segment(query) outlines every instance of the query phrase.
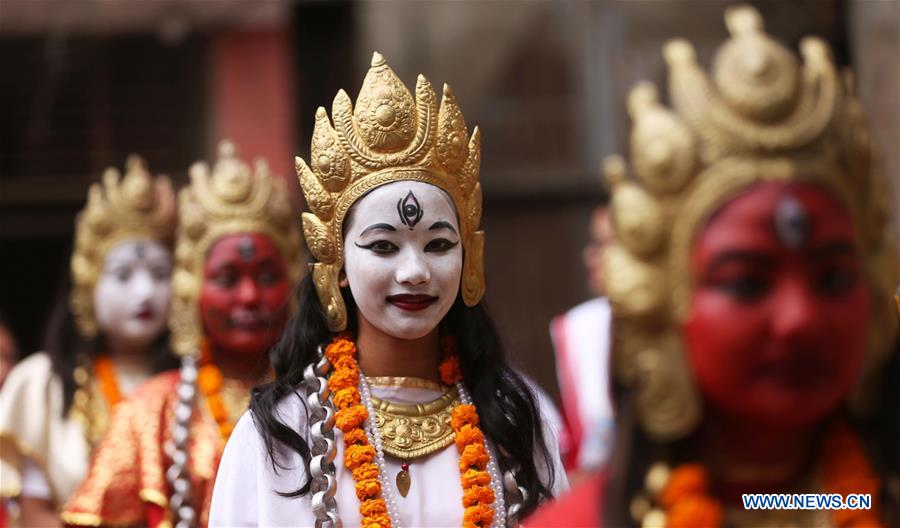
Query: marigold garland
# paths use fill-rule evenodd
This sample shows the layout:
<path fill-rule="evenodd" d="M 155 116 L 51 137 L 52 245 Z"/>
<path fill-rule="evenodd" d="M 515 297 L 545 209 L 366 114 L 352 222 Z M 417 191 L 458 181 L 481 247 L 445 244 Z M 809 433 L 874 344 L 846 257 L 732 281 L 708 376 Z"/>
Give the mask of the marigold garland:
<path fill-rule="evenodd" d="M 231 418 L 222 396 L 223 376 L 219 368 L 211 362 L 211 352 L 208 342 L 204 341 L 201 345 L 201 363 L 206 363 L 198 369 L 198 386 L 206 401 L 209 410 L 217 424 L 220 436 L 226 443 L 235 426 L 235 422 Z"/>
<path fill-rule="evenodd" d="M 123 399 L 116 376 L 115 368 L 111 359 L 107 356 L 100 356 L 94 359 L 93 368 L 95 378 L 99 387 L 100 391 L 104 398 L 108 409 L 112 409 L 116 405 Z"/>
<path fill-rule="evenodd" d="M 360 378 L 356 346 L 347 334 L 341 334 L 333 339 L 323 352 L 334 369 L 328 381 L 335 407 L 335 424 L 343 433 L 345 466 L 350 470 L 355 482 L 355 491 L 360 502 L 359 511 L 362 517 L 362 526 L 366 528 L 388 528 L 392 525 L 382 493 L 378 467 L 374 462 L 376 454 L 363 428 L 368 414 L 358 389 Z M 495 499 L 490 476 L 486 470 L 489 458 L 483 433 L 478 427 L 478 415 L 474 405 L 459 405 L 452 411 L 451 426 L 455 433 L 455 442 L 460 455 L 460 478 L 463 489 L 463 525 L 467 528 L 482 528 L 490 525 L 494 517 L 493 503 Z M 462 379 L 458 357 L 454 354 L 452 338 L 444 337 L 441 341 L 444 357 L 438 369 L 444 385 L 453 385 Z"/>
<path fill-rule="evenodd" d="M 879 494 L 879 481 L 870 464 L 857 434 L 845 423 L 841 422 L 831 429 L 825 439 L 820 456 L 822 460 L 820 475 L 825 493 L 837 493 L 845 497 L 849 494 L 870 494 L 873 506 L 868 510 L 832 510 L 831 515 L 837 528 L 883 528 L 884 524 L 880 521 Z M 658 502 L 666 510 L 666 528 L 675 528 L 705 526 L 709 527 L 722 526 L 725 519 L 724 506 L 710 494 L 710 478 L 705 468 L 699 463 L 689 463 L 678 466 L 672 470 L 669 479 L 657 498 Z"/>

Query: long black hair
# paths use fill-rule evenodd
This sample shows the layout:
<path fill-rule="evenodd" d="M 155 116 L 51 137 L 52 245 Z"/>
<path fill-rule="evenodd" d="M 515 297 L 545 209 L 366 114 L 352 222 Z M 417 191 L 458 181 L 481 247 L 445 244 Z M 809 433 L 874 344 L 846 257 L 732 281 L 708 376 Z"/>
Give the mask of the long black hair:
<path fill-rule="evenodd" d="M 74 368 L 88 364 L 95 357 L 103 353 L 107 348 L 102 332 L 93 337 L 85 337 L 77 331 L 74 315 L 71 311 L 69 302 L 70 282 L 66 273 L 61 290 L 62 294 L 58 296 L 45 333 L 44 349 L 50 358 L 53 372 L 61 380 L 63 391 L 62 416 L 66 416 L 72 404 L 77 387 L 74 377 Z M 169 344 L 169 331 L 165 330 L 154 341 L 151 346 L 151 373 L 157 373 L 179 367 L 179 361 L 171 351 Z"/>
<path fill-rule="evenodd" d="M 503 354 L 498 335 L 482 304 L 468 307 L 458 298 L 442 322 L 441 332 L 454 336 L 463 379 L 478 410 L 481 428 L 487 438 L 497 447 L 500 471 L 517 468 L 517 482 L 529 492 L 522 511 L 525 516 L 544 500 L 550 497 L 554 477 L 552 459 L 546 447 L 536 397 L 524 379 L 509 366 Z M 274 470 L 287 469 L 280 461 L 285 448 L 298 453 L 304 461 L 305 473 L 297 480 L 306 484 L 293 491 L 275 490 L 286 497 L 298 497 L 308 493 L 310 480 L 308 465 L 311 459 L 309 445 L 292 424 L 283 424 L 275 410 L 281 400 L 297 391 L 302 382 L 304 368 L 317 360 L 317 348 L 333 338 L 309 274 L 298 288 L 299 310 L 288 323 L 282 337 L 269 353 L 276 380 L 254 388 L 250 406 L 255 425 L 261 435 Z M 348 311 L 348 331 L 356 331 L 356 306 L 349 289 L 343 288 L 342 293 Z M 549 482 L 542 482 L 539 476 L 538 464 L 546 468 Z"/>

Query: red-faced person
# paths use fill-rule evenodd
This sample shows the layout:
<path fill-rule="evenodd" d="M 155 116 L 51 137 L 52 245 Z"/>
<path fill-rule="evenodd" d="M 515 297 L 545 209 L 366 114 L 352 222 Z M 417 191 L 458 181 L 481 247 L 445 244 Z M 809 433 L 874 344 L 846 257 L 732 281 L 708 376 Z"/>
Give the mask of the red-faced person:
<path fill-rule="evenodd" d="M 222 237 L 213 244 L 204 263 L 203 280 L 199 301 L 199 306 L 204 329 L 218 358 L 228 357 L 230 361 L 255 364 L 280 335 L 287 317 L 288 302 L 291 291 L 291 285 L 281 253 L 266 235 L 258 233 L 238 233 Z"/>

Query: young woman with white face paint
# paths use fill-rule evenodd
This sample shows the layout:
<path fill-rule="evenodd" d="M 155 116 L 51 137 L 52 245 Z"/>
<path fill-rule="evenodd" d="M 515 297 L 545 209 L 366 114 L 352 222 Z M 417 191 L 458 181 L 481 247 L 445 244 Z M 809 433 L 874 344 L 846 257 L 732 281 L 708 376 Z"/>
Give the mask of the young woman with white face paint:
<path fill-rule="evenodd" d="M 166 326 L 171 295 L 170 278 L 173 264 L 170 246 L 176 222 L 173 191 L 166 177 L 152 178 L 139 158 L 132 157 L 123 181 L 115 169 L 107 170 L 103 184 L 91 187 L 87 206 L 78 217 L 71 266 L 71 289 L 68 303 L 60 306 L 53 318 L 47 336 L 47 351 L 36 353 L 21 361 L 10 373 L 0 395 L 0 441 L 3 447 L 0 471 L 3 498 L 18 501 L 22 526 L 61 526 L 57 510 L 86 475 L 91 447 L 104 432 L 110 413 L 119 400 L 152 374 L 178 365 L 168 347 Z"/>
<path fill-rule="evenodd" d="M 439 115 L 432 87 L 420 76 L 415 100 L 377 53 L 354 110 L 343 91 L 335 99 L 334 129 L 323 109 L 318 112 L 312 147 L 312 170 L 298 157 L 297 170 L 311 211 L 303 215 L 305 239 L 315 260 L 299 294 L 299 310 L 270 354 L 276 379 L 254 390 L 250 411 L 237 425 L 220 463 L 210 517 L 212 526 L 402 526 L 504 526 L 567 487 L 549 414 L 551 407 L 531 384 L 507 365 L 492 324 L 481 303 L 484 287 L 482 264 L 484 233 L 480 231 L 481 193 L 478 178 L 479 139 L 477 130 L 466 147 L 468 132 L 449 87 L 445 87 Z"/>

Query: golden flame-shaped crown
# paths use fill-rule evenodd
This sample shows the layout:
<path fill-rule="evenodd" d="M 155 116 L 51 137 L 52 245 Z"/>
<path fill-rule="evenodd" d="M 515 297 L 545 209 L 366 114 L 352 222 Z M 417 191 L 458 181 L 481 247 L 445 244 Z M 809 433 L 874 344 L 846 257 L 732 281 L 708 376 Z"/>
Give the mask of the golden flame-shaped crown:
<path fill-rule="evenodd" d="M 824 186 L 843 202 L 860 232 L 879 320 L 873 327 L 873 350 L 883 347 L 891 321 L 884 308 L 895 283 L 896 266 L 888 224 L 888 207 L 882 179 L 872 174 L 870 137 L 861 107 L 853 93 L 852 77 L 838 75 L 825 42 L 811 36 L 801 42 L 802 66 L 790 51 L 764 34 L 760 14 L 748 5 L 726 9 L 725 20 L 732 37 L 718 49 L 710 75 L 697 62 L 693 47 L 685 40 L 670 41 L 663 51 L 669 67 L 670 110 L 660 103 L 654 86 L 644 82 L 629 95 L 629 111 L 634 122 L 630 140 L 631 179 L 625 179 L 628 168 L 622 158 L 610 157 L 604 167 L 610 185 L 615 243 L 604 253 L 604 269 L 609 296 L 615 307 L 617 332 L 621 337 L 614 361 L 617 378 L 627 384 L 637 384 L 639 415 L 645 429 L 659 439 L 675 438 L 689 431 L 700 417 L 699 399 L 681 349 L 680 326 L 687 309 L 691 288 L 689 253 L 696 232 L 718 208 L 749 186 L 762 181 L 809 181 Z"/>
<path fill-rule="evenodd" d="M 451 196 L 459 217 L 464 253 L 462 295 L 466 305 L 473 306 L 479 302 L 484 292 L 483 261 L 484 232 L 479 230 L 482 206 L 482 193 L 478 180 L 480 168 L 480 134 L 477 126 L 469 139 L 466 123 L 450 88 L 445 84 L 439 110 L 435 92 L 423 75 L 418 77 L 415 100 L 380 54 L 375 53 L 354 107 L 349 96 L 341 89 L 334 100 L 331 125 L 324 107 L 317 110 L 309 165 L 297 156 L 296 167 L 301 186 L 311 211 L 302 215 L 304 236 L 313 255 L 319 261 L 312 265 L 313 279 L 331 331 L 345 330 L 347 319 L 346 308 L 339 291 L 338 276 L 343 264 L 343 222 L 349 209 L 359 198 L 380 185 L 398 181 L 420 181 L 440 187 Z"/>
<path fill-rule="evenodd" d="M 73 255 L 71 259 L 72 289 L 70 295 L 70 305 L 79 332 L 86 337 L 94 337 L 98 331 L 93 304 L 93 291 L 103 267 L 106 254 L 116 244 L 127 240 L 142 239 L 157 241 L 169 246 L 175 230 L 176 220 L 175 199 L 169 179 L 164 176 L 153 178 L 147 170 L 145 162 L 137 155 L 130 155 L 126 162 L 126 175 L 120 180 L 119 170 L 110 167 L 103 173 L 102 184 L 92 184 L 89 190 L 87 204 L 77 217 Z"/>
<path fill-rule="evenodd" d="M 283 255 L 290 282 L 296 285 L 301 275 L 300 254 L 300 237 L 284 182 L 281 178 L 273 177 L 265 160 L 258 159 L 253 170 L 237 156 L 236 148 L 230 141 L 222 141 L 218 148 L 218 160 L 211 170 L 205 162 L 197 162 L 190 169 L 191 184 L 179 192 L 180 220 L 176 243 L 176 263 L 173 275 L 173 302 L 170 318 L 173 351 L 181 355 L 193 353 L 197 348 L 203 334 L 197 304 L 203 278 L 203 264 L 210 248 L 216 240 L 226 235 L 238 233 L 261 233 L 269 237 Z"/>

